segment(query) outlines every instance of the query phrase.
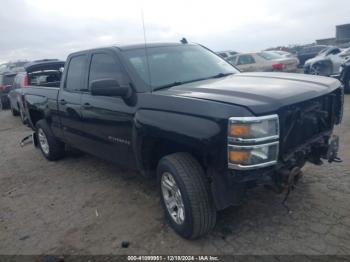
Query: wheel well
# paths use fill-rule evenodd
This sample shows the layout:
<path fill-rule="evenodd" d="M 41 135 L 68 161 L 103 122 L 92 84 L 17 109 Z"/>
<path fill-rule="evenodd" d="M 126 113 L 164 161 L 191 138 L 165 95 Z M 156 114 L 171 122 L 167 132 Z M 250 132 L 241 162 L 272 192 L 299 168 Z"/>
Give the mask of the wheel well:
<path fill-rule="evenodd" d="M 40 120 L 44 118 L 44 116 L 42 112 L 35 110 L 29 110 L 29 115 L 31 122 L 35 128 L 36 123 Z"/>
<path fill-rule="evenodd" d="M 319 66 L 320 74 L 323 75 L 330 75 L 332 72 L 332 68 L 333 66 L 331 61 L 329 60 L 321 60 L 323 61 L 318 61 L 311 65 L 311 67 Z"/>
<path fill-rule="evenodd" d="M 144 137 L 141 147 L 141 156 L 142 166 L 144 170 L 151 171 L 153 174 L 156 169 L 159 161 L 162 157 L 170 154 L 180 152 L 186 152 L 190 154 L 201 164 L 204 169 L 205 167 L 204 162 L 204 158 L 200 152 L 190 147 L 180 143 L 173 141 L 165 139 L 161 139 L 149 137 Z"/>

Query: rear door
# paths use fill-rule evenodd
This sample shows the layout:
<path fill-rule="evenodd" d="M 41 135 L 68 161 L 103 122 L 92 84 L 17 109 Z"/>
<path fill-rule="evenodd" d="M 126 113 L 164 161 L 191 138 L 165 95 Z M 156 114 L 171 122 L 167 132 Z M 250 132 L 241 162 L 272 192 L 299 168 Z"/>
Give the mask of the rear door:
<path fill-rule="evenodd" d="M 135 162 L 132 149 L 131 138 L 133 122 L 133 116 L 135 112 L 135 107 L 128 105 L 122 97 L 110 96 L 93 96 L 89 92 L 82 95 L 82 113 L 84 120 L 84 129 L 89 140 L 88 144 L 90 153 L 94 154 L 103 158 L 127 167 L 135 167 Z M 114 52 L 106 50 L 107 51 L 97 51 L 91 54 L 91 58 L 88 81 L 88 86 L 93 80 L 108 79 L 114 79 L 118 81 L 119 85 L 123 86 L 130 85 L 130 81 L 117 56 Z"/>
<path fill-rule="evenodd" d="M 70 58 L 66 74 L 65 74 L 62 87 L 59 92 L 58 99 L 58 110 L 64 137 L 63 139 L 71 145 L 81 149 L 85 149 L 86 139 L 84 136 L 81 107 L 81 100 L 82 94 L 86 85 L 88 56 L 87 54 L 78 54 L 80 55 L 75 55 Z"/>

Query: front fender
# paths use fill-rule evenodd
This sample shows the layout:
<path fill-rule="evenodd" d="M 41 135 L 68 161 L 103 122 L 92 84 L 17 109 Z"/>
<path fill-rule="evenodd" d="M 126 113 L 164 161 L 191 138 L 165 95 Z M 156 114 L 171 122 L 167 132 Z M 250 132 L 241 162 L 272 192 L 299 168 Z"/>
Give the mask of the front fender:
<path fill-rule="evenodd" d="M 135 115 L 133 138 L 134 144 L 134 152 L 136 152 L 138 162 L 140 162 L 142 157 L 139 154 L 142 141 L 144 137 L 151 137 L 157 140 L 165 139 L 166 140 L 194 150 L 203 156 L 210 154 L 214 157 L 219 158 L 218 156 L 219 152 L 226 148 L 226 143 L 227 121 L 223 120 L 206 118 L 193 115 L 172 112 L 143 109 L 138 111 Z"/>

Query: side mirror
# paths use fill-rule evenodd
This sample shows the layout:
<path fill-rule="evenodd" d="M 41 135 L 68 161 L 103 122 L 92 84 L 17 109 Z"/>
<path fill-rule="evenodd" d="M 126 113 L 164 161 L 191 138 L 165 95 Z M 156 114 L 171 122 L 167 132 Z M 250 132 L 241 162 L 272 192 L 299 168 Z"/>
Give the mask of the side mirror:
<path fill-rule="evenodd" d="M 120 86 L 117 80 L 113 79 L 99 79 L 101 80 L 96 80 L 91 82 L 90 85 L 90 90 L 92 95 L 101 96 L 113 96 L 128 97 L 131 95 L 131 91 L 130 87 L 124 86 Z"/>

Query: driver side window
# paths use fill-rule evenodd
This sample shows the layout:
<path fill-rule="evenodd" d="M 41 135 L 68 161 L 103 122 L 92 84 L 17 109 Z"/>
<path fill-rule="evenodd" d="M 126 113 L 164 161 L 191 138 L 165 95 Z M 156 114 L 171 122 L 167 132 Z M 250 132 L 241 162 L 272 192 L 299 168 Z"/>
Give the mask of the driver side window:
<path fill-rule="evenodd" d="M 112 79 L 117 80 L 120 85 L 124 85 L 127 82 L 124 74 L 121 67 L 120 63 L 116 61 L 115 60 L 111 55 L 104 53 L 97 53 L 92 56 L 90 69 L 89 74 L 89 85 L 92 81 L 96 80 L 107 79 Z"/>

